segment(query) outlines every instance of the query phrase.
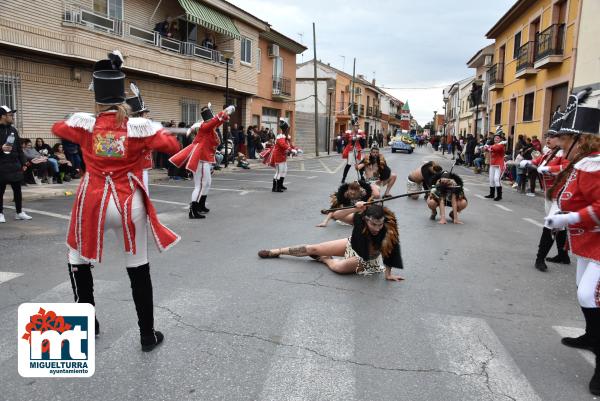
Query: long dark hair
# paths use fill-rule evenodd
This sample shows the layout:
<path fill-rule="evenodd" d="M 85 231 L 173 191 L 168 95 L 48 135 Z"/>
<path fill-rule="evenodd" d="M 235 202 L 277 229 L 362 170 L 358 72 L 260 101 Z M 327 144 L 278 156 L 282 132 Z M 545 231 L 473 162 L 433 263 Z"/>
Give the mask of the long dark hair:
<path fill-rule="evenodd" d="M 577 154 L 569 164 L 566 169 L 561 172 L 557 177 L 554 184 L 547 194 L 548 199 L 552 199 L 552 194 L 561 189 L 573 170 L 576 163 L 593 153 L 600 151 L 600 136 L 591 134 L 582 134 L 574 139 L 578 145 Z"/>

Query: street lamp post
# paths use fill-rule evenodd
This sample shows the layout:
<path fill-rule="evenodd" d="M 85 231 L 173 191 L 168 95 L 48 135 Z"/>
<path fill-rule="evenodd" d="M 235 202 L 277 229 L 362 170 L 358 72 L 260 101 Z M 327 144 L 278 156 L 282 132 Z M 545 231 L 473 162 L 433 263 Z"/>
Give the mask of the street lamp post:
<path fill-rule="evenodd" d="M 232 49 L 225 49 L 220 51 L 225 59 L 226 69 L 226 80 L 225 103 L 225 107 L 229 106 L 229 64 L 232 57 L 234 53 Z M 228 132 L 230 125 L 228 119 L 224 127 L 223 137 L 224 143 L 225 160 L 224 167 L 227 168 L 229 159 L 228 154 Z"/>

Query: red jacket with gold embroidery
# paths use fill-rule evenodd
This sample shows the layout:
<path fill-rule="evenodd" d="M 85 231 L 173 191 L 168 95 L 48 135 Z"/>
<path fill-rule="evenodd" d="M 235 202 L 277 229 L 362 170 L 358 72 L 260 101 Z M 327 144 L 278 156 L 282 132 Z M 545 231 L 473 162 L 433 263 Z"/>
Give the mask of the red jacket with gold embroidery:
<path fill-rule="evenodd" d="M 568 226 L 570 247 L 574 255 L 600 263 L 600 152 L 596 152 L 576 163 L 572 172 L 559 196 L 558 202 L 561 212 L 575 212 L 579 213 L 581 221 L 576 224 Z"/>
<path fill-rule="evenodd" d="M 87 169 L 80 183 L 72 210 L 67 240 L 68 246 L 79 253 L 82 258 L 91 262 L 100 262 L 102 257 L 104 225 L 106 210 L 111 197 L 114 199 L 122 218 L 125 252 L 136 254 L 135 227 L 131 217 L 131 210 L 133 195 L 138 187 L 143 195 L 143 199 L 153 236 L 160 251 L 167 250 L 180 240 L 179 236 L 160 223 L 153 205 L 142 182 L 142 173 L 144 149 L 151 149 L 170 154 L 176 152 L 180 147 L 175 137 L 158 132 L 149 120 L 142 118 L 126 118 L 122 125 L 117 125 L 115 112 L 105 112 L 95 116 L 85 113 L 76 113 L 66 121 L 56 122 L 52 128 L 52 132 L 59 137 L 80 145 Z"/>
<path fill-rule="evenodd" d="M 194 130 L 197 126 L 198 131 L 192 143 L 170 158 L 170 162 L 176 166 L 181 167 L 185 164 L 186 169 L 194 173 L 196 172 L 199 162 L 215 163 L 215 155 L 216 149 L 220 142 L 216 129 L 229 119 L 228 113 L 222 111 L 210 120 L 194 124 L 190 130 Z"/>
<path fill-rule="evenodd" d="M 273 166 L 279 163 L 283 163 L 287 161 L 287 155 L 293 148 L 284 134 L 280 134 L 276 136 L 276 140 L 272 150 L 270 154 L 270 158 L 269 165 Z"/>
<path fill-rule="evenodd" d="M 551 159 L 551 157 L 554 152 L 552 149 L 532 161 L 532 164 L 539 167 L 542 166 L 547 166 L 549 169 L 549 173 L 541 174 L 544 192 L 550 190 L 554 184 L 556 176 L 567 167 L 569 163 L 568 159 L 563 157 L 563 151 L 559 150 Z M 558 194 L 556 192 L 552 197 L 555 200 Z"/>
<path fill-rule="evenodd" d="M 489 146 L 490 156 L 490 166 L 499 166 L 502 171 L 505 167 L 505 162 L 504 158 L 505 154 L 505 145 L 499 143 Z"/>
<path fill-rule="evenodd" d="M 362 158 L 361 152 L 362 148 L 360 144 L 360 139 L 364 139 L 365 135 L 363 131 L 359 129 L 357 133 L 355 133 L 351 130 L 347 130 L 344 135 L 344 140 L 346 144 L 343 150 L 342 155 L 343 159 L 348 159 L 349 153 L 354 152 L 354 148 L 356 148 L 356 159 L 359 160 Z"/>

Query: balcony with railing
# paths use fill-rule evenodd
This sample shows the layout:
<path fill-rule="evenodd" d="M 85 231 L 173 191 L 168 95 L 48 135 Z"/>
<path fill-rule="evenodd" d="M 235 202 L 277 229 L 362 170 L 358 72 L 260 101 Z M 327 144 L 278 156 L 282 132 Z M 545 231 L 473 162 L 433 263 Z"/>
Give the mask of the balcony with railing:
<path fill-rule="evenodd" d="M 130 41 L 136 42 L 142 45 L 149 46 L 157 48 L 217 65 L 225 65 L 226 60 L 221 52 L 206 47 L 200 46 L 193 42 L 184 41 L 164 36 L 153 30 L 131 24 L 126 21 L 106 16 L 85 7 L 78 3 L 64 3 L 63 23 L 71 24 L 75 26 L 81 27 L 108 34 Z M 235 60 L 230 59 L 228 64 L 233 65 Z"/>
<path fill-rule="evenodd" d="M 335 108 L 333 111 L 337 118 L 344 119 L 348 119 L 350 118 L 351 110 L 351 104 L 346 102 L 338 102 L 335 104 Z"/>
<path fill-rule="evenodd" d="M 565 24 L 554 24 L 543 31 L 536 35 L 536 52 L 534 66 L 536 68 L 548 68 L 551 64 L 561 63 L 563 59 L 565 36 Z"/>
<path fill-rule="evenodd" d="M 289 78 L 279 77 L 274 76 L 272 82 L 273 82 L 272 89 L 272 95 L 273 99 L 278 100 L 282 100 L 291 98 L 291 81 Z"/>
<path fill-rule="evenodd" d="M 364 116 L 365 114 L 365 107 L 364 105 L 360 105 L 359 108 L 359 114 L 360 116 Z"/>
<path fill-rule="evenodd" d="M 521 78 L 537 74 L 537 70 L 534 68 L 535 52 L 537 47 L 535 42 L 531 41 L 526 43 L 519 49 L 518 54 L 517 61 L 515 78 Z"/>
<path fill-rule="evenodd" d="M 504 63 L 497 63 L 492 66 L 488 71 L 489 90 L 492 91 L 496 90 L 503 89 L 504 85 Z"/>
<path fill-rule="evenodd" d="M 373 108 L 372 106 L 368 106 L 367 109 L 367 114 L 366 112 L 367 117 L 369 117 L 373 116 Z"/>

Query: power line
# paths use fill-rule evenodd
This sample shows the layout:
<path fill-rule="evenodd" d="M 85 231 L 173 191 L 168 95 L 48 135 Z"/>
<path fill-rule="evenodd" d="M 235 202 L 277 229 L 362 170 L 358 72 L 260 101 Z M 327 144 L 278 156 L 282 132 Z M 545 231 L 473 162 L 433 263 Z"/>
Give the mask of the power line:
<path fill-rule="evenodd" d="M 440 85 L 424 87 L 392 87 L 380 86 L 378 87 L 382 89 L 395 90 L 422 90 L 437 89 L 444 88 L 450 85 L 447 84 L 445 85 Z"/>

